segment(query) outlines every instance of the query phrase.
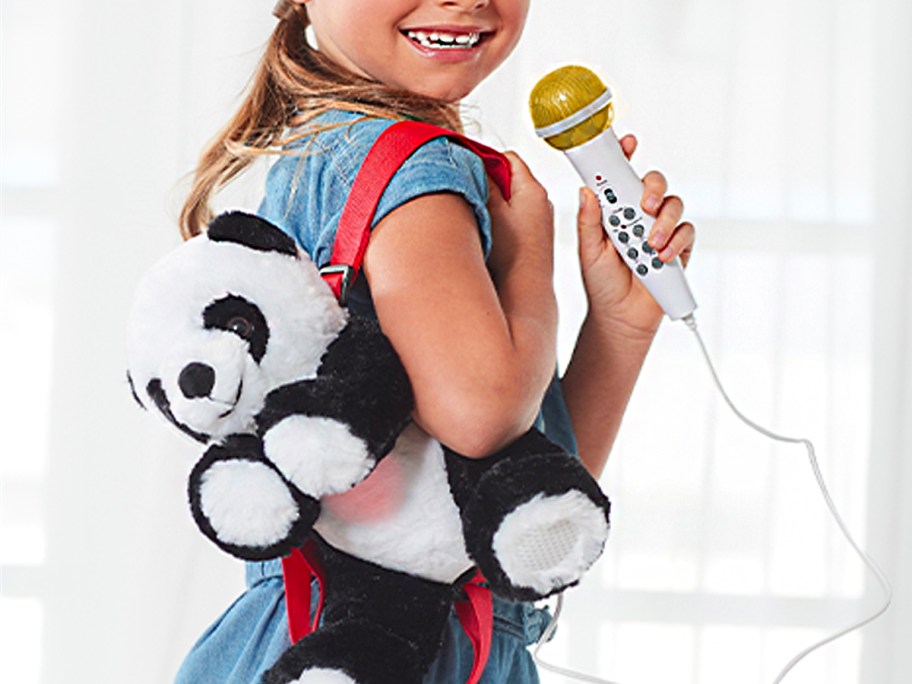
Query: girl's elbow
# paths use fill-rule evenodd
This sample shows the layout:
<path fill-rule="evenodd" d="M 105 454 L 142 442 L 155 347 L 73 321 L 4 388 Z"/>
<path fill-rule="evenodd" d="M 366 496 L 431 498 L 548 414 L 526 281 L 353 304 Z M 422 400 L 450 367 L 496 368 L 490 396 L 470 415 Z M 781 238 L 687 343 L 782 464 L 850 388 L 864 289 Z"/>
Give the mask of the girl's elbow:
<path fill-rule="evenodd" d="M 535 416 L 534 412 L 527 416 L 520 413 L 499 412 L 495 410 L 474 410 L 464 412 L 458 417 L 451 415 L 449 422 L 433 435 L 450 449 L 463 456 L 473 459 L 480 459 L 495 453 L 512 442 L 531 427 Z"/>

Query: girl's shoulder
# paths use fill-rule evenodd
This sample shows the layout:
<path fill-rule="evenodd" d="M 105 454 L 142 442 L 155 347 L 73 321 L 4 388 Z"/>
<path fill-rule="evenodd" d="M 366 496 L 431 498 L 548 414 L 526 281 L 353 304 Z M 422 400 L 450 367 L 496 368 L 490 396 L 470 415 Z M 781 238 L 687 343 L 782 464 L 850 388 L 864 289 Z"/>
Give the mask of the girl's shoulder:
<path fill-rule="evenodd" d="M 394 119 L 372 117 L 357 113 L 342 111 L 329 111 L 316 119 L 307 127 L 319 130 L 316 135 L 305 135 L 291 145 L 289 149 L 297 151 L 315 167 L 335 177 L 336 181 L 344 183 L 350 187 L 367 154 L 383 132 L 395 123 Z M 446 138 L 441 137 L 428 142 L 415 152 L 402 167 L 407 168 L 417 165 L 437 165 L 467 174 L 484 173 L 483 165 L 476 155 Z"/>
<path fill-rule="evenodd" d="M 267 177 L 265 196 L 258 213 L 279 226 L 297 240 L 319 265 L 328 260 L 340 216 L 365 157 L 380 135 L 396 121 L 332 110 L 312 122 L 321 128 L 317 134 L 303 136 L 294 141 L 273 164 Z M 374 217 L 374 225 L 397 207 L 421 195 L 442 192 L 460 194 L 474 209 L 486 252 L 490 241 L 490 221 L 487 211 L 488 186 L 483 164 L 475 154 L 445 138 L 437 138 L 423 145 L 401 166 L 384 192 Z"/>

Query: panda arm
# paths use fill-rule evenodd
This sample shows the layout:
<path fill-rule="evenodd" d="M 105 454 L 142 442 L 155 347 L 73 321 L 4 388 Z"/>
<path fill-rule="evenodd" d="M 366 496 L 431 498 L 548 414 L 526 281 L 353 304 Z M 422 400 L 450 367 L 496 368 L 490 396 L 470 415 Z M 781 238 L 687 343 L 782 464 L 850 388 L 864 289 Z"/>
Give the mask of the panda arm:
<path fill-rule="evenodd" d="M 316 496 L 343 491 L 364 478 L 378 461 L 391 450 L 399 434 L 410 419 L 413 401 L 408 378 L 395 352 L 375 321 L 354 317 L 327 350 L 315 378 L 300 381 L 275 389 L 267 395 L 264 408 L 256 419 L 266 447 L 266 454 L 295 485 L 308 494 Z"/>

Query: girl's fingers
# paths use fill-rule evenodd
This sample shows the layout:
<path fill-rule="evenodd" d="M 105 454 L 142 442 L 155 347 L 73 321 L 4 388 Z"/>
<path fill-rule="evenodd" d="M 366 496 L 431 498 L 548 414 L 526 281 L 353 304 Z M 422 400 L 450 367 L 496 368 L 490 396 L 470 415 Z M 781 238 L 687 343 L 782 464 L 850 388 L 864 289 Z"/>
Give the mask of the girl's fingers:
<path fill-rule="evenodd" d="M 619 142 L 624 153 L 628 160 L 632 157 L 637 147 L 638 142 L 635 136 L 631 134 L 629 134 L 622 137 Z"/>
<path fill-rule="evenodd" d="M 588 256 L 598 254 L 601 249 L 605 238 L 602 223 L 602 215 L 598 200 L 592 190 L 583 186 L 580 190 L 580 204 L 577 219 L 578 227 L 579 251 L 585 262 Z"/>
<path fill-rule="evenodd" d="M 535 186 L 539 185 L 532 174 L 529 168 L 522 158 L 514 152 L 509 151 L 504 153 L 511 165 L 512 184 L 512 189 L 514 193 L 521 193 L 530 185 Z"/>
<path fill-rule="evenodd" d="M 675 231 L 675 227 L 680 221 L 683 215 L 684 208 L 682 200 L 676 196 L 667 196 L 661 202 L 658 214 L 648 237 L 649 244 L 659 252 L 663 250 Z"/>
<path fill-rule="evenodd" d="M 644 211 L 653 216 L 657 216 L 668 188 L 667 178 L 660 171 L 651 171 L 644 176 L 643 180 L 644 190 L 641 205 Z"/>
<path fill-rule="evenodd" d="M 695 240 L 695 229 L 692 223 L 686 222 L 679 225 L 673 233 L 671 238 L 658 255 L 661 261 L 666 263 L 672 260 L 676 257 L 681 257 L 682 265 L 686 266 L 693 248 Z"/>

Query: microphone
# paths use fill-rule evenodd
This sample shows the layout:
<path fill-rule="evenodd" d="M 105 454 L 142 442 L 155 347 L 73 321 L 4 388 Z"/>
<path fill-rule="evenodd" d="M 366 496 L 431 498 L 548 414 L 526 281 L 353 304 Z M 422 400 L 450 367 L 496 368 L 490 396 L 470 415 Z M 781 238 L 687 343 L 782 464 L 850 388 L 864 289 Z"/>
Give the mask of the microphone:
<path fill-rule="evenodd" d="M 597 196 L 601 205 L 603 227 L 625 263 L 640 280 L 670 319 L 679 320 L 692 314 L 697 306 L 686 279 L 679 258 L 664 264 L 647 241 L 654 219 L 640 207 L 644 186 L 627 160 L 612 128 L 614 113 L 611 90 L 589 69 L 578 66 L 566 66 L 553 71 L 538 82 L 530 94 L 530 110 L 537 135 L 553 147 L 564 152 L 586 184 Z"/>

